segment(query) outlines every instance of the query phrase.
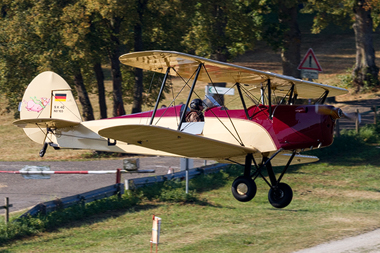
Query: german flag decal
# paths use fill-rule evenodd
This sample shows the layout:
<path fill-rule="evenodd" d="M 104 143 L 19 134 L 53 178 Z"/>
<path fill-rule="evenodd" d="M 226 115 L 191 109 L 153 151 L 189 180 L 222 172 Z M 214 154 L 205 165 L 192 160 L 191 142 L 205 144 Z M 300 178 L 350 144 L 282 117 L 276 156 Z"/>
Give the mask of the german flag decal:
<path fill-rule="evenodd" d="M 66 100 L 66 94 L 55 94 L 55 101 L 65 102 Z"/>

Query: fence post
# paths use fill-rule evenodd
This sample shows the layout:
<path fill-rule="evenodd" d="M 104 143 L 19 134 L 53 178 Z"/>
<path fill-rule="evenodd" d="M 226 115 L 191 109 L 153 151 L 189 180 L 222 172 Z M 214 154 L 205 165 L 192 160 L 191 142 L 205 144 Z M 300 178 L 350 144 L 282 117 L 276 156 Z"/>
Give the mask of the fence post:
<path fill-rule="evenodd" d="M 116 184 L 120 184 L 121 182 L 121 170 L 122 169 L 118 168 L 116 174 Z"/>
<path fill-rule="evenodd" d="M 336 126 L 335 130 L 336 134 L 336 137 L 340 137 L 340 130 L 339 119 L 337 119 L 336 122 Z"/>
<path fill-rule="evenodd" d="M 5 223 L 6 225 L 9 221 L 9 206 L 10 208 L 9 202 L 9 198 L 7 197 L 5 197 L 5 206 L 4 204 L 5 212 Z"/>
<path fill-rule="evenodd" d="M 356 112 L 356 116 L 355 125 L 356 133 L 359 133 L 359 109 L 358 108 Z"/>
<path fill-rule="evenodd" d="M 119 168 L 117 169 L 116 178 L 116 184 L 118 185 L 117 188 L 117 192 L 118 198 L 121 198 L 121 169 Z"/>

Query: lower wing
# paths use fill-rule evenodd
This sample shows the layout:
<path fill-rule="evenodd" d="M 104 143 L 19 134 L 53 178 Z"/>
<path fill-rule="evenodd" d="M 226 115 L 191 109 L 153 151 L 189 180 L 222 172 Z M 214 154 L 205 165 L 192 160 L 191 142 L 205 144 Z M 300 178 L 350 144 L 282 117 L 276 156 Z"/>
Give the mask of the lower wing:
<path fill-rule="evenodd" d="M 121 141 L 131 144 L 165 152 L 176 154 L 181 156 L 205 159 L 220 160 L 244 156 L 249 153 L 255 153 L 259 151 L 257 149 L 241 146 L 219 141 L 196 135 L 182 132 L 167 128 L 149 125 L 124 125 L 120 126 L 109 127 L 99 130 L 99 134 L 104 137 Z"/>

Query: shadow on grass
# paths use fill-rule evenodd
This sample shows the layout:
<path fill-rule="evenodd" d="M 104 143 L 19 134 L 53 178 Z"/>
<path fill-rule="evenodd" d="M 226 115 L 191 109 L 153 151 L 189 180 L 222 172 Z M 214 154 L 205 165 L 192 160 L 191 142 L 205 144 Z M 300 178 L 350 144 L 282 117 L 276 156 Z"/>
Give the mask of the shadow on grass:
<path fill-rule="evenodd" d="M 335 138 L 334 143 L 329 147 L 313 151 L 305 152 L 305 154 L 318 156 L 321 161 L 333 165 L 349 166 L 358 165 L 369 165 L 380 166 L 380 159 L 376 159 L 380 156 L 380 149 L 378 145 L 375 145 L 376 142 L 366 142 L 359 136 L 354 136 L 344 135 L 338 138 Z"/>

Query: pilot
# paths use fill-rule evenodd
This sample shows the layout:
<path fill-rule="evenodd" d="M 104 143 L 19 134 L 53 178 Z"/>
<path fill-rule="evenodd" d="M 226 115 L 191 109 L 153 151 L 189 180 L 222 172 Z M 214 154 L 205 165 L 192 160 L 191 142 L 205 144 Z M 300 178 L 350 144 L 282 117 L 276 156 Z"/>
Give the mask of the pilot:
<path fill-rule="evenodd" d="M 193 99 L 190 104 L 191 111 L 190 109 L 190 111 L 187 115 L 185 119 L 186 122 L 202 122 L 204 121 L 203 108 L 204 110 L 203 102 L 201 99 L 197 98 L 198 99 Z"/>

